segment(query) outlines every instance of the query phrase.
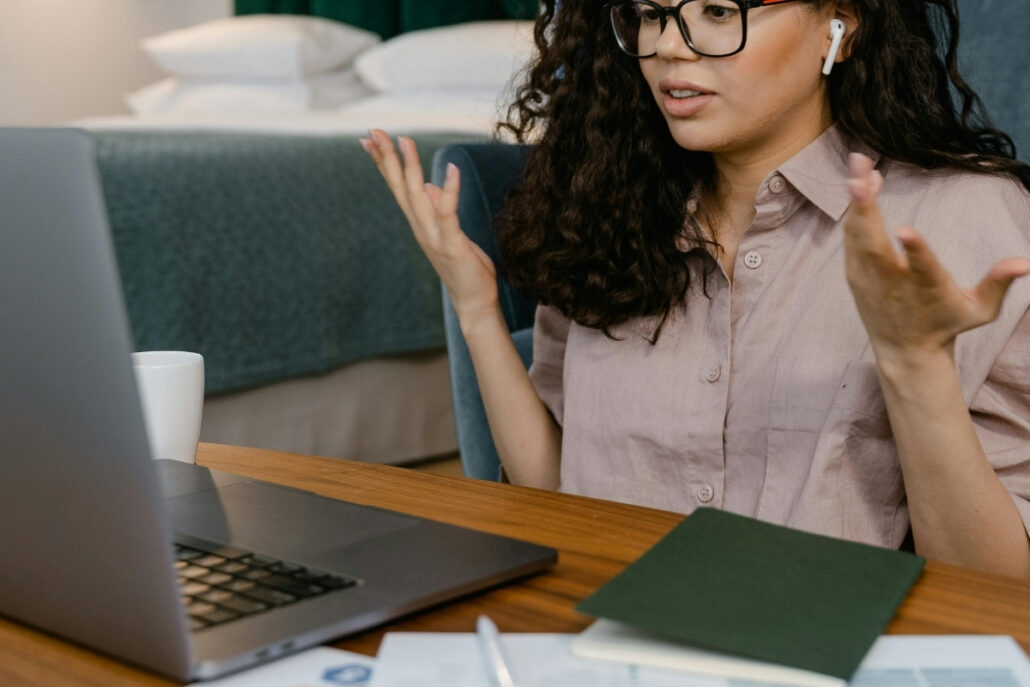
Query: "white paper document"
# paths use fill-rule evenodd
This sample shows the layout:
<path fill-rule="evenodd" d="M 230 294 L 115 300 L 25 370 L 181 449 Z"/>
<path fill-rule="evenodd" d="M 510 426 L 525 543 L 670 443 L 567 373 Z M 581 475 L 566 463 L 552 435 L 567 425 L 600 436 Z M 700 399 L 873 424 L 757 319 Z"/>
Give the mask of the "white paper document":
<path fill-rule="evenodd" d="M 848 685 L 852 687 L 1030 687 L 1030 660 L 1012 638 L 992 636 L 916 636 L 894 635 L 879 638 Z M 569 648 L 574 634 L 503 634 L 503 643 L 518 687 L 780 687 L 785 683 L 736 679 L 618 662 L 594 660 L 574 656 Z M 376 661 L 376 669 L 369 687 L 486 687 L 492 686 L 475 633 L 387 633 Z"/>
<path fill-rule="evenodd" d="M 573 634 L 510 633 L 501 636 L 516 684 L 521 687 L 726 687 L 725 681 L 700 678 L 689 682 L 684 682 L 684 674 L 632 665 L 593 661 L 573 656 L 569 647 Z M 477 636 L 473 633 L 387 633 L 377 655 L 377 668 L 369 687 L 490 687 L 493 683 L 487 673 Z"/>
<path fill-rule="evenodd" d="M 369 687 L 376 660 L 361 654 L 325 647 L 319 647 L 217 680 L 194 684 L 201 687 Z"/>

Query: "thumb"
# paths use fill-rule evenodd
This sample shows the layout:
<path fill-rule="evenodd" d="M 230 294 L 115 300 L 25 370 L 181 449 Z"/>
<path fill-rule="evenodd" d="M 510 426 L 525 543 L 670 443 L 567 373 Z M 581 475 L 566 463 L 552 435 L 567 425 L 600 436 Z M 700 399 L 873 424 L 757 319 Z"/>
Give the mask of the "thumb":
<path fill-rule="evenodd" d="M 1012 258 L 1001 261 L 995 265 L 984 279 L 973 289 L 971 294 L 981 307 L 985 309 L 990 315 L 989 321 L 997 317 L 1006 294 L 1013 281 L 1030 273 L 1030 259 L 1024 258 Z"/>
<path fill-rule="evenodd" d="M 496 276 L 496 268 L 493 262 L 486 252 L 477 244 L 470 240 L 470 243 L 475 253 L 490 273 Z"/>

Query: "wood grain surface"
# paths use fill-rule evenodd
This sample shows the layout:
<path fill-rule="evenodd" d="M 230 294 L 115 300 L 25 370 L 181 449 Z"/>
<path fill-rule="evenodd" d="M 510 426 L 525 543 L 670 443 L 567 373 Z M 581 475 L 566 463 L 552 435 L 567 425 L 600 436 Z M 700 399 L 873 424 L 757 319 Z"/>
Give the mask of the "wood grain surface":
<path fill-rule="evenodd" d="M 477 615 L 490 614 L 502 631 L 578 632 L 592 620 L 572 610 L 575 605 L 642 554 L 683 518 L 678 514 L 500 484 L 423 473 L 402 468 L 228 446 L 200 444 L 198 464 L 312 491 L 322 495 L 389 509 L 550 546 L 560 551 L 557 564 L 549 571 L 340 640 L 334 646 L 374 656 L 384 631 L 473 631 Z M 955 567 L 931 561 L 887 630 L 892 633 L 925 634 L 1009 634 L 1030 652 L 1030 583 Z M 0 685 L 102 685 L 110 687 L 174 684 L 15 624 L 0 620 Z"/>

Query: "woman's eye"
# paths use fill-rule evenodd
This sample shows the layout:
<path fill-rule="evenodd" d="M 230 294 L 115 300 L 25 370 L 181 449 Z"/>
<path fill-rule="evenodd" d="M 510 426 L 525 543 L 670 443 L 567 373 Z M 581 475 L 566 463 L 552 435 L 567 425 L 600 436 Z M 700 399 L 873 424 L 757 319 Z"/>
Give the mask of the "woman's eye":
<path fill-rule="evenodd" d="M 660 13 L 653 8 L 646 6 L 638 6 L 636 13 L 640 21 L 645 24 L 652 24 L 660 22 Z"/>
<path fill-rule="evenodd" d="M 713 3 L 709 3 L 704 8 L 704 15 L 710 19 L 719 20 L 727 20 L 731 19 L 739 12 L 739 8 L 734 5 L 728 5 Z"/>

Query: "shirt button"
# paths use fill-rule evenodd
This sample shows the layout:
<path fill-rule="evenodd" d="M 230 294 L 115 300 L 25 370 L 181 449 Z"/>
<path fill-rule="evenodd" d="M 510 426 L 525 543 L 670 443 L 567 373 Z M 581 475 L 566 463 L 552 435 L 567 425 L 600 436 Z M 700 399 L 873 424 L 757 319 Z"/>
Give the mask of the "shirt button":
<path fill-rule="evenodd" d="M 770 181 L 769 186 L 770 190 L 774 193 L 779 193 L 783 191 L 785 187 L 785 182 L 783 178 L 779 176 L 774 176 Z"/>
<path fill-rule="evenodd" d="M 708 503 L 714 498 L 714 490 L 712 486 L 708 484 L 704 484 L 697 489 L 696 494 L 699 501 L 703 503 Z"/>
<path fill-rule="evenodd" d="M 704 378 L 707 382 L 712 383 L 717 382 L 721 375 L 721 365 L 717 364 L 708 369 L 705 373 Z"/>
<path fill-rule="evenodd" d="M 757 251 L 749 251 L 744 257 L 744 262 L 745 266 L 751 269 L 756 269 L 762 264 L 762 257 Z"/>

